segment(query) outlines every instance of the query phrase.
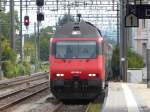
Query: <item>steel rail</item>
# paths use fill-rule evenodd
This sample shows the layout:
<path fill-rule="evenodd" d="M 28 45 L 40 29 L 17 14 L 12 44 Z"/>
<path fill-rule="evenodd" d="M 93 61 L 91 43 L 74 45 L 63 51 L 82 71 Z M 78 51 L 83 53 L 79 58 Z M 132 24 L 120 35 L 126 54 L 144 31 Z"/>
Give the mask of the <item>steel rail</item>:
<path fill-rule="evenodd" d="M 18 90 L 13 91 L 0 95 L 0 100 L 10 96 L 17 93 L 25 90 L 31 88 L 35 87 L 40 84 L 46 83 L 48 81 L 43 81 L 45 82 L 42 82 L 38 84 L 34 84 L 29 86 L 30 87 L 25 87 L 17 89 Z"/>
<path fill-rule="evenodd" d="M 45 78 L 49 78 L 48 77 L 47 73 L 40 73 L 42 74 L 38 74 L 30 76 L 24 77 L 20 77 L 6 81 L 4 81 L 0 82 L 0 89 L 11 87 L 17 85 L 26 83 L 41 79 Z"/>
<path fill-rule="evenodd" d="M 24 90 L 17 91 L 11 94 L 7 95 L 7 98 L 5 95 L 4 99 L 1 99 L 0 102 L 0 111 L 5 109 L 19 102 L 32 96 L 38 93 L 47 89 L 48 87 L 48 82 L 43 82 L 37 85 L 34 85 L 34 86 L 23 89 Z M 8 97 L 9 102 L 5 100 L 7 100 L 7 99 Z M 15 100 L 14 98 L 15 96 Z M 22 95 L 23 94 L 25 95 Z"/>

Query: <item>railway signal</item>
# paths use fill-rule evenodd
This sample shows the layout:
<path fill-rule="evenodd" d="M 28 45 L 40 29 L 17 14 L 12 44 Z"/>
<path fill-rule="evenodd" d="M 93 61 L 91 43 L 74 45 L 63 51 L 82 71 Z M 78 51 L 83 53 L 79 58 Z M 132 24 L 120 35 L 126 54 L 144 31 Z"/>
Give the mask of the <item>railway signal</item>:
<path fill-rule="evenodd" d="M 39 6 L 43 6 L 44 4 L 44 0 L 36 0 L 36 5 Z"/>
<path fill-rule="evenodd" d="M 44 14 L 40 12 L 37 14 L 37 21 L 43 21 L 44 19 Z"/>
<path fill-rule="evenodd" d="M 29 16 L 25 16 L 24 19 L 24 24 L 25 26 L 29 26 Z"/>
<path fill-rule="evenodd" d="M 80 23 L 81 14 L 77 14 L 77 16 L 79 20 Z"/>

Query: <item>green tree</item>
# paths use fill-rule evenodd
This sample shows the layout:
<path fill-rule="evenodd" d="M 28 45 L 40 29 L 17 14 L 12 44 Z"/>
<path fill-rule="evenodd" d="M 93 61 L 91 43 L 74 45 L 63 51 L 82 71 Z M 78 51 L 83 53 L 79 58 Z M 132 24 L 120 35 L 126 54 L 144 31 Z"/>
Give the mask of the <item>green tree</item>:
<path fill-rule="evenodd" d="M 120 75 L 121 78 L 120 74 L 120 70 L 119 67 L 120 69 L 120 64 L 119 60 L 120 58 L 119 53 L 119 49 L 117 46 L 113 51 L 112 60 L 111 67 L 112 65 L 113 77 L 114 79 L 118 79 Z"/>
<path fill-rule="evenodd" d="M 2 51 L 1 58 L 2 61 L 8 61 L 8 60 L 12 62 L 13 63 L 17 62 L 16 61 L 16 55 L 14 51 L 9 47 L 9 43 L 8 43 L 7 39 L 3 39 L 2 42 L 1 47 Z"/>
<path fill-rule="evenodd" d="M 15 72 L 16 68 L 16 56 L 15 52 L 11 49 L 7 40 L 8 39 L 3 39 L 1 45 L 2 54 L 1 55 L 1 60 L 3 61 L 2 65 L 2 69 L 4 73 L 4 76 L 8 78 L 11 78 L 16 76 Z"/>
<path fill-rule="evenodd" d="M 31 61 L 32 58 L 35 57 L 35 47 L 33 43 L 29 41 L 26 41 L 24 46 L 24 50 L 25 60 L 27 61 Z M 28 60 L 28 57 L 30 57 L 30 60 Z"/>
<path fill-rule="evenodd" d="M 4 12 L 0 12 L 1 28 L 1 35 L 0 33 L 1 37 L 0 45 L 1 49 L 1 59 L 3 63 L 2 64 L 2 69 L 4 73 L 4 76 L 9 78 L 16 77 L 19 73 L 20 75 L 16 61 L 16 53 L 10 48 L 9 39 L 9 21 L 10 13 L 8 12 L 9 13 Z M 17 27 L 19 23 L 18 16 L 18 14 L 15 10 L 15 25 L 17 30 L 19 28 Z"/>
<path fill-rule="evenodd" d="M 117 46 L 113 51 L 112 60 L 112 64 L 111 62 L 112 66 L 112 69 L 114 69 L 118 68 L 120 64 L 118 63 L 120 63 L 119 60 L 120 56 L 119 58 L 119 48 Z"/>
<path fill-rule="evenodd" d="M 43 28 L 41 29 L 40 34 L 40 60 L 43 61 L 48 61 L 49 53 L 50 52 L 49 47 L 49 41 L 52 35 L 52 28 L 53 27 L 49 26 L 45 28 Z M 35 53 L 36 52 L 35 45 L 35 40 L 36 38 L 34 34 L 30 34 L 32 35 L 25 37 L 25 56 L 27 56 L 31 55 L 31 61 L 34 65 L 35 60 L 35 56 L 36 58 Z"/>
<path fill-rule="evenodd" d="M 2 32 L 1 36 L 4 38 L 7 38 L 8 40 L 9 36 L 9 32 L 8 34 L 9 30 L 10 27 L 9 26 L 9 21 L 10 13 L 9 12 L 5 13 L 6 12 L 0 12 L 0 16 L 1 20 L 0 18 L 1 22 L 1 28 Z M 19 23 L 20 25 L 18 17 L 18 13 L 19 12 L 15 11 L 15 23 L 16 29 L 19 29 Z"/>
<path fill-rule="evenodd" d="M 43 28 L 41 29 L 40 34 L 40 60 L 43 61 L 48 61 L 49 53 L 50 52 L 49 47 L 49 41 L 52 35 L 52 28 L 53 27 L 49 26 L 45 28 Z M 36 53 L 35 44 L 35 40 L 36 38 L 34 34 L 32 34 L 31 33 L 30 38 L 25 38 L 25 55 L 30 54 L 31 52 L 32 57 L 31 58 L 31 62 L 34 63 L 35 59 L 35 51 Z M 32 51 L 30 52 L 28 52 L 27 49 L 32 49 Z"/>
<path fill-rule="evenodd" d="M 9 13 L 0 12 L 0 16 L 1 20 L 0 18 L 1 22 L 1 35 L 3 38 L 7 38 L 8 40 L 9 36 L 9 32 L 8 34 L 9 30 Z"/>
<path fill-rule="evenodd" d="M 50 52 L 49 47 L 49 42 L 50 38 L 52 35 L 51 36 L 52 31 L 52 27 L 49 26 L 41 30 L 40 39 L 40 59 L 43 61 L 48 61 L 49 53 Z"/>

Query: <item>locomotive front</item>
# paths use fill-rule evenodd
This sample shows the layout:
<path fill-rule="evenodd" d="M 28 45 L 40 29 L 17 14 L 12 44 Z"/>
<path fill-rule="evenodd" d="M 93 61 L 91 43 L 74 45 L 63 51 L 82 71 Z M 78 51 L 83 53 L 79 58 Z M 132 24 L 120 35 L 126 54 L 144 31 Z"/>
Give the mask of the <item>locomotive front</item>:
<path fill-rule="evenodd" d="M 49 58 L 50 62 L 50 84 L 51 90 L 54 96 L 59 99 L 61 100 L 76 99 L 93 99 L 97 97 L 100 93 L 103 88 L 103 83 L 105 79 L 105 75 L 104 58 L 102 54 L 102 38 L 96 27 L 92 26 L 92 25 L 85 22 L 76 23 L 70 22 L 72 23 L 68 23 L 62 27 L 57 29 L 57 30 L 54 36 L 50 41 L 50 45 L 51 53 Z"/>

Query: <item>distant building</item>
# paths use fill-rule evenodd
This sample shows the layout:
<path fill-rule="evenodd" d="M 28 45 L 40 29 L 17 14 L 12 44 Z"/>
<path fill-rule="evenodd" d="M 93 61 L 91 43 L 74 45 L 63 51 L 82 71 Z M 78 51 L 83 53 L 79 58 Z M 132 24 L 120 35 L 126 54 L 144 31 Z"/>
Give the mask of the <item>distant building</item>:
<path fill-rule="evenodd" d="M 136 52 L 144 57 L 146 63 L 146 51 L 148 43 L 148 40 L 150 36 L 150 20 L 146 19 L 140 19 L 139 22 L 139 27 L 137 28 L 133 28 L 132 31 L 132 36 L 133 40 L 132 43 L 132 47 Z"/>
<path fill-rule="evenodd" d="M 149 46 L 150 48 L 150 20 L 148 19 L 140 19 L 139 22 L 139 27 L 137 28 L 132 28 L 132 36 L 130 37 L 132 37 L 131 41 L 132 39 L 132 44 L 131 44 L 133 49 L 139 54 L 143 56 L 144 58 L 145 63 L 146 61 L 146 50 Z M 145 4 L 150 4 L 150 1 L 146 0 L 143 0 L 142 3 Z"/>

